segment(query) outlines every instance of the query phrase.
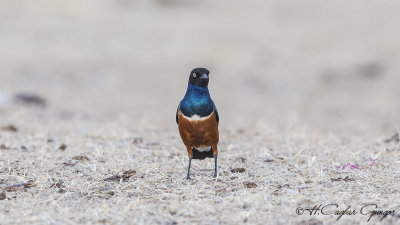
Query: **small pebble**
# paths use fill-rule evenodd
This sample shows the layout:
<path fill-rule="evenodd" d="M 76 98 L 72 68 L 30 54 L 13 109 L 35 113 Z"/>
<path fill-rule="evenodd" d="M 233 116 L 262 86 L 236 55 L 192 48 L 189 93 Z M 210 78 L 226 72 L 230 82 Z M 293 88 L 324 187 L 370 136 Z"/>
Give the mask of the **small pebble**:
<path fill-rule="evenodd" d="M 245 182 L 243 183 L 246 188 L 256 188 L 257 186 L 257 184 L 253 182 Z"/>

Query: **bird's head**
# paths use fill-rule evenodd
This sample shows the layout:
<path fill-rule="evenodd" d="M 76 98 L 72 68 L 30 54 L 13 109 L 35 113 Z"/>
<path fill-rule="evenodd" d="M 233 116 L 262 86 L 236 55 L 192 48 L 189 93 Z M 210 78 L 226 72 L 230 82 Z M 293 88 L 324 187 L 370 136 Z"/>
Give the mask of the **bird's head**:
<path fill-rule="evenodd" d="M 207 69 L 203 68 L 196 68 L 192 70 L 190 74 L 189 81 L 190 84 L 202 87 L 207 87 L 209 82 L 209 72 Z"/>

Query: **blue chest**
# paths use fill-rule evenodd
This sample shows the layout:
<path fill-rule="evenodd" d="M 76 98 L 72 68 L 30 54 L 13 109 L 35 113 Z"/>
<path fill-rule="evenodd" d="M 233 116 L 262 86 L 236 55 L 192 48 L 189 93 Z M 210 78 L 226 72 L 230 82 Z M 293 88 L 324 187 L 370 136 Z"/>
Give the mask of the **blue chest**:
<path fill-rule="evenodd" d="M 192 85 L 189 85 L 188 89 L 184 98 L 180 103 L 180 107 L 181 111 L 185 116 L 190 117 L 194 115 L 199 115 L 200 117 L 204 117 L 208 116 L 213 112 L 214 108 L 214 104 L 211 98 L 207 87 L 204 88 Z"/>

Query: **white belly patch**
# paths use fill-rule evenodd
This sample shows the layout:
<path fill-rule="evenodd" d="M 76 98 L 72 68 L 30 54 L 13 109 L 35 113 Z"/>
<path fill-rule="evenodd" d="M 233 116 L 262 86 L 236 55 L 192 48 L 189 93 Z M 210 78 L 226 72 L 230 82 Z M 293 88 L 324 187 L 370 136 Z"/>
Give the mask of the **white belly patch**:
<path fill-rule="evenodd" d="M 211 146 L 207 147 L 206 147 L 200 146 L 202 147 L 196 147 L 194 148 L 200 152 L 204 152 L 209 151 L 211 150 Z"/>

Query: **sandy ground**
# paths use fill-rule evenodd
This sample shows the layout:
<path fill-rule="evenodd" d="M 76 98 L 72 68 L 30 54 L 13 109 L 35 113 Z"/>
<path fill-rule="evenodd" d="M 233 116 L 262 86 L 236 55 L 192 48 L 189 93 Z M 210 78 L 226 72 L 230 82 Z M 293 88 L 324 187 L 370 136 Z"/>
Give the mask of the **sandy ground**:
<path fill-rule="evenodd" d="M 400 18 L 398 1 L 336 1 L 332 2 L 300 1 L 182 1 L 176 0 L 136 1 L 14 1 L 0 0 L 0 224 L 302 224 L 400 224 L 400 151 L 399 146 L 400 84 Z M 175 123 L 175 109 L 185 92 L 189 71 L 198 65 L 211 69 L 210 91 L 219 109 L 221 135 L 218 179 L 212 179 L 213 160 L 193 161 L 192 180 L 186 181 L 187 156 Z M 313 215 L 300 209 L 336 203 L 342 211 L 349 205 L 356 215 L 346 215 L 339 219 L 334 215 Z M 367 204 L 377 204 L 379 210 L 396 210 L 396 215 L 383 218 L 361 215 L 360 209 Z M 43 99 L 27 99 L 15 98 L 20 93 L 34 94 Z"/>

